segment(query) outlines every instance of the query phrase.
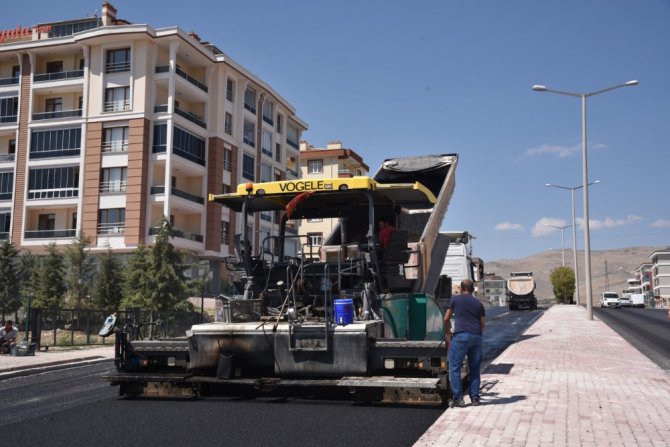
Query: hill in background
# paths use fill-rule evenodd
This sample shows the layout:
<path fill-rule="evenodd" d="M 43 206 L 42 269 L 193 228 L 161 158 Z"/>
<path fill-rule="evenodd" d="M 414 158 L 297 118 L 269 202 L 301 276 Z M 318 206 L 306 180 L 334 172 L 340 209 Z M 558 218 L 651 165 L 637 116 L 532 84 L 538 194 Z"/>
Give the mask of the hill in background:
<path fill-rule="evenodd" d="M 597 251 L 591 250 L 592 293 L 594 306 L 598 305 L 600 292 L 607 289 L 621 293 L 627 284 L 627 279 L 634 277 L 634 270 L 644 263 L 650 262 L 649 257 L 654 250 L 663 247 L 632 247 L 618 249 Z M 553 290 L 550 280 L 550 274 L 553 269 L 562 265 L 562 250 L 549 250 L 544 252 L 516 260 L 485 261 L 485 272 L 498 274 L 506 279 L 513 272 L 532 271 L 537 284 L 536 293 L 539 303 L 554 302 Z M 578 250 L 577 259 L 579 272 L 580 292 L 580 301 L 583 305 L 586 296 L 585 289 L 584 252 Z M 572 250 L 565 249 L 565 262 L 567 267 L 574 268 Z"/>

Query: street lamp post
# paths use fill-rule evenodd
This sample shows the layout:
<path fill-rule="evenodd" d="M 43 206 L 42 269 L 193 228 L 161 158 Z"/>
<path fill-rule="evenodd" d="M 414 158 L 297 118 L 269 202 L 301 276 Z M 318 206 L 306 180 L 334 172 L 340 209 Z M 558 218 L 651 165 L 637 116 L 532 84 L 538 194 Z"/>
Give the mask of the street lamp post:
<path fill-rule="evenodd" d="M 586 102 L 586 98 L 624 87 L 633 86 L 640 84 L 637 80 L 632 80 L 627 82 L 588 93 L 576 93 L 558 90 L 550 89 L 542 85 L 533 85 L 532 90 L 542 92 L 548 92 L 581 98 L 582 108 L 582 147 L 583 175 L 583 186 L 584 228 L 585 273 L 586 285 L 586 297 L 587 319 L 593 320 L 592 301 L 591 266 L 590 238 L 588 187 L 587 135 Z"/>
<path fill-rule="evenodd" d="M 576 224 L 575 204 L 574 195 L 575 190 L 581 189 L 583 185 L 572 187 L 561 186 L 547 183 L 545 187 L 553 187 L 568 190 L 570 190 L 571 194 L 572 222 L 573 255 L 574 270 L 575 276 L 576 306 L 580 306 L 579 280 L 579 276 L 577 260 Z M 588 184 L 591 185 L 600 183 L 600 179 Z"/>
<path fill-rule="evenodd" d="M 561 230 L 562 250 L 562 266 L 565 267 L 565 254 L 564 235 L 564 231 L 566 228 L 573 227 L 573 225 L 558 226 L 549 224 L 545 224 L 545 226 L 553 227 L 554 228 L 559 229 Z"/>

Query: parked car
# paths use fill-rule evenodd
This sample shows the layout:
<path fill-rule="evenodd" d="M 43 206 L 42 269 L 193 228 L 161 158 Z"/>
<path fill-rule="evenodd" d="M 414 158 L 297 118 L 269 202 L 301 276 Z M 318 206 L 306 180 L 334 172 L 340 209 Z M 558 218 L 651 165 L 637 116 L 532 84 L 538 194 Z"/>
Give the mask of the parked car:
<path fill-rule="evenodd" d="M 621 307 L 631 307 L 631 300 L 630 295 L 627 295 L 625 294 L 620 297 L 620 303 Z"/>
<path fill-rule="evenodd" d="M 618 293 L 614 292 L 602 292 L 600 302 L 602 308 L 608 307 L 609 308 L 621 308 L 621 302 Z"/>

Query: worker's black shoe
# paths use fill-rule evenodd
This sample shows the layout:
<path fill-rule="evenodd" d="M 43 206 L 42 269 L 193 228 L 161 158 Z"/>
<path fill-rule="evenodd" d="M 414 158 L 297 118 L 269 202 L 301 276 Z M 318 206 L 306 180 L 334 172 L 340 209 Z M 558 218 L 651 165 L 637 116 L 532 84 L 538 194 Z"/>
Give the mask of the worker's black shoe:
<path fill-rule="evenodd" d="M 460 399 L 452 399 L 450 403 L 450 407 L 452 408 L 459 407 L 464 407 L 465 405 L 465 403 L 463 399 L 462 398 Z"/>
<path fill-rule="evenodd" d="M 473 407 L 474 406 L 479 406 L 481 403 L 479 399 L 472 399 L 471 403 Z"/>

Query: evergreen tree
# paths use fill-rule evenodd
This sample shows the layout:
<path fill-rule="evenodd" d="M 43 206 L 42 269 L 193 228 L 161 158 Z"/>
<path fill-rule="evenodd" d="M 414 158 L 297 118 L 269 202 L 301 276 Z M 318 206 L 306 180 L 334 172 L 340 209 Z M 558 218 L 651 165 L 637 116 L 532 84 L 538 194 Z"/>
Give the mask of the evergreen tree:
<path fill-rule="evenodd" d="M 119 309 L 122 297 L 123 289 L 123 274 L 121 264 L 117 257 L 112 254 L 111 248 L 108 248 L 107 253 L 101 256 L 97 273 L 93 289 L 93 301 L 97 309 L 103 309 L 110 313 Z"/>
<path fill-rule="evenodd" d="M 151 248 L 150 267 L 152 287 L 150 289 L 150 305 L 152 309 L 161 311 L 170 310 L 192 310 L 193 306 L 187 301 L 193 285 L 183 273 L 188 267 L 184 265 L 184 254 L 173 246 L 170 242 L 174 230 L 164 216 L 162 224 Z"/>
<path fill-rule="evenodd" d="M 15 264 L 18 252 L 11 242 L 7 240 L 3 240 L 0 244 L 0 311 L 2 315 L 9 314 L 18 310 L 21 306 L 21 299 L 19 293 L 18 269 Z"/>
<path fill-rule="evenodd" d="M 575 289 L 575 277 L 574 272 L 570 267 L 561 266 L 563 267 L 558 267 L 552 270 L 550 277 L 556 302 L 567 304 L 571 304 Z"/>
<path fill-rule="evenodd" d="M 40 269 L 40 261 L 38 257 L 29 252 L 24 252 L 19 259 L 18 277 L 21 296 L 28 297 L 36 297 L 38 292 Z"/>
<path fill-rule="evenodd" d="M 67 261 L 67 269 L 66 282 L 68 297 L 68 304 L 74 308 L 86 308 L 91 306 L 90 299 L 91 290 L 90 282 L 93 266 L 89 255 L 91 239 L 80 232 L 75 239 L 65 250 L 65 258 Z"/>
<path fill-rule="evenodd" d="M 149 308 L 149 291 L 152 286 L 150 279 L 150 250 L 141 242 L 137 248 L 133 251 L 128 261 L 123 269 L 123 299 L 120 306 L 124 309 L 130 307 L 136 307 Z"/>
<path fill-rule="evenodd" d="M 58 252 L 55 242 L 52 242 L 47 245 L 47 254 L 43 261 L 39 271 L 39 284 L 34 304 L 35 307 L 54 308 L 62 307 L 66 290 L 64 282 L 64 264 L 63 255 Z"/>

